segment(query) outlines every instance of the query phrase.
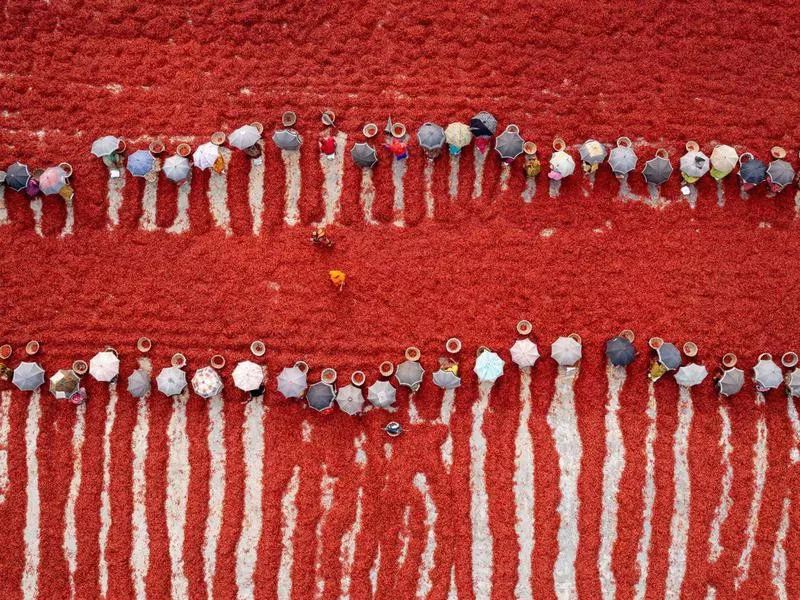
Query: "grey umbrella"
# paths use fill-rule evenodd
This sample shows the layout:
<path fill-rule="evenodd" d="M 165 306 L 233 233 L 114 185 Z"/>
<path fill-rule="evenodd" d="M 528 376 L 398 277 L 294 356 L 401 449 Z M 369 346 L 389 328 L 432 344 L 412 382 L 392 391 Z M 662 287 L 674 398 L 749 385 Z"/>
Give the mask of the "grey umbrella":
<path fill-rule="evenodd" d="M 677 347 L 670 343 L 664 342 L 657 350 L 658 361 L 669 370 L 674 370 L 680 367 L 682 361 L 681 354 Z"/>
<path fill-rule="evenodd" d="M 191 171 L 191 164 L 187 158 L 178 155 L 174 155 L 167 158 L 165 161 L 162 169 L 167 178 L 177 183 L 185 181 Z"/>
<path fill-rule="evenodd" d="M 149 375 L 144 369 L 137 369 L 132 372 L 128 379 L 127 390 L 134 398 L 142 398 L 149 394 L 151 389 L 151 384 Z"/>
<path fill-rule="evenodd" d="M 107 156 L 115 152 L 119 149 L 122 140 L 115 136 L 107 135 L 95 140 L 92 144 L 91 153 L 100 158 Z"/>
<path fill-rule="evenodd" d="M 178 367 L 171 366 L 162 369 L 156 379 L 158 390 L 168 396 L 173 396 L 181 394 L 187 386 L 186 373 Z"/>
<path fill-rule="evenodd" d="M 449 370 L 440 369 L 434 372 L 432 378 L 435 385 L 445 390 L 458 388 L 461 384 L 461 378 Z"/>
<path fill-rule="evenodd" d="M 407 387 L 413 391 L 417 391 L 423 379 L 424 370 L 418 361 L 410 361 L 408 360 L 398 365 L 395 376 L 399 385 Z"/>
<path fill-rule="evenodd" d="M 368 400 L 375 406 L 379 408 L 387 408 L 396 402 L 396 390 L 388 380 L 379 380 L 372 384 L 368 389 Z"/>
<path fill-rule="evenodd" d="M 611 150 L 609 157 L 609 164 L 613 172 L 617 175 L 624 175 L 635 169 L 638 158 L 633 149 L 629 146 L 617 146 Z"/>
<path fill-rule="evenodd" d="M 680 169 L 687 177 L 694 178 L 699 178 L 706 174 L 710 168 L 710 162 L 708 157 L 703 152 L 697 151 L 689 151 L 680 158 Z"/>
<path fill-rule="evenodd" d="M 657 156 L 647 161 L 642 172 L 645 180 L 648 184 L 661 185 L 667 181 L 672 174 L 673 168 L 669 160 L 661 156 Z"/>
<path fill-rule="evenodd" d="M 717 380 L 716 385 L 720 394 L 727 397 L 734 395 L 740 391 L 744 384 L 745 376 L 744 371 L 738 368 L 732 368 L 724 371 L 721 377 Z"/>
<path fill-rule="evenodd" d="M 276 146 L 282 150 L 293 151 L 299 150 L 302 143 L 302 140 L 299 134 L 294 129 L 283 129 L 275 132 L 272 137 L 273 141 L 276 145 Z"/>
<path fill-rule="evenodd" d="M 261 138 L 261 134 L 257 128 L 252 125 L 245 125 L 232 132 L 228 139 L 230 145 L 238 149 L 243 150 L 256 144 Z"/>
<path fill-rule="evenodd" d="M 21 362 L 19 366 L 13 371 L 12 383 L 19 389 L 23 391 L 33 391 L 42 385 L 45 380 L 45 371 L 41 366 L 34 362 Z"/>
<path fill-rule="evenodd" d="M 365 401 L 361 388 L 349 384 L 337 390 L 336 401 L 342 411 L 351 416 L 358 414 L 362 411 Z"/>
<path fill-rule="evenodd" d="M 15 162 L 6 169 L 6 177 L 5 184 L 10 188 L 16 191 L 21 191 L 25 189 L 31 177 L 31 173 L 26 165 L 19 162 Z"/>
<path fill-rule="evenodd" d="M 794 397 L 800 396 L 800 369 L 794 369 L 789 375 L 786 382 L 787 389 L 791 396 Z"/>
<path fill-rule="evenodd" d="M 374 147 L 367 143 L 363 142 L 358 142 L 353 147 L 351 151 L 351 155 L 354 162 L 357 166 L 364 168 L 372 168 L 378 163 L 378 156 Z"/>
<path fill-rule="evenodd" d="M 425 122 L 419 129 L 417 133 L 417 137 L 419 144 L 424 150 L 433 151 L 441 149 L 445 142 L 445 133 L 442 127 L 436 124 L 429 122 Z"/>
<path fill-rule="evenodd" d="M 503 133 L 496 138 L 494 147 L 503 160 L 512 160 L 521 154 L 523 150 L 524 140 L 520 135 L 516 126 L 509 125 Z"/>
<path fill-rule="evenodd" d="M 599 142 L 593 139 L 588 139 L 579 147 L 579 152 L 582 162 L 592 165 L 602 163 L 605 159 L 607 155 L 606 148 Z"/>
<path fill-rule="evenodd" d="M 335 389 L 331 384 L 320 381 L 313 384 L 309 387 L 306 393 L 306 399 L 309 406 L 314 409 L 320 412 L 331 408 L 334 402 L 336 395 Z"/>
<path fill-rule="evenodd" d="M 469 125 L 471 131 L 474 136 L 491 136 L 496 132 L 497 126 L 497 119 L 490 113 L 485 111 L 481 111 L 472 118 Z"/>
<path fill-rule="evenodd" d="M 766 165 L 761 161 L 752 157 L 751 159 L 741 163 L 739 173 L 742 182 L 746 184 L 757 185 L 765 180 L 767 171 Z"/>
<path fill-rule="evenodd" d="M 757 364 L 753 367 L 755 385 L 757 390 L 761 392 L 766 392 L 773 389 L 777 389 L 783 381 L 783 375 L 781 369 L 773 360 L 767 359 L 760 359 Z"/>
<path fill-rule="evenodd" d="M 791 164 L 784 160 L 777 159 L 770 162 L 766 172 L 766 177 L 769 184 L 773 191 L 778 192 L 788 185 L 794 180 L 795 172 Z"/>
<path fill-rule="evenodd" d="M 618 336 L 609 340 L 606 345 L 606 355 L 609 361 L 615 366 L 626 366 L 632 363 L 636 356 L 636 352 L 632 343 L 626 338 Z"/>

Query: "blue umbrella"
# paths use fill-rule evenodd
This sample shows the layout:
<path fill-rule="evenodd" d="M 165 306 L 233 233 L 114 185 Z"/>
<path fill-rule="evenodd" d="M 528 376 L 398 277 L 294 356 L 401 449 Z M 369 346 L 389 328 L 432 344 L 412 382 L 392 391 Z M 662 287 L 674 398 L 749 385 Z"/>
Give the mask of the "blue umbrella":
<path fill-rule="evenodd" d="M 636 356 L 636 352 L 631 342 L 627 339 L 618 335 L 608 341 L 606 347 L 606 355 L 611 363 L 615 366 L 626 366 L 632 363 Z"/>
<path fill-rule="evenodd" d="M 143 177 L 152 171 L 155 165 L 155 160 L 152 154 L 147 150 L 139 150 L 128 156 L 127 167 L 128 171 L 134 176 Z"/>
<path fill-rule="evenodd" d="M 6 172 L 5 185 L 11 189 L 19 192 L 24 190 L 31 178 L 31 174 L 27 165 L 17 162 L 16 162 L 9 166 Z"/>
<path fill-rule="evenodd" d="M 493 382 L 503 374 L 504 370 L 504 361 L 495 353 L 485 349 L 477 358 L 474 368 L 475 373 L 478 377 L 480 382 Z"/>
<path fill-rule="evenodd" d="M 680 367 L 682 360 L 680 352 L 674 344 L 664 342 L 657 350 L 658 361 L 666 368 L 670 370 L 674 370 Z"/>
<path fill-rule="evenodd" d="M 767 167 L 764 162 L 754 158 L 752 158 L 752 154 L 750 159 L 742 162 L 741 161 L 739 173 L 742 182 L 746 184 L 757 185 L 765 180 L 767 171 Z"/>

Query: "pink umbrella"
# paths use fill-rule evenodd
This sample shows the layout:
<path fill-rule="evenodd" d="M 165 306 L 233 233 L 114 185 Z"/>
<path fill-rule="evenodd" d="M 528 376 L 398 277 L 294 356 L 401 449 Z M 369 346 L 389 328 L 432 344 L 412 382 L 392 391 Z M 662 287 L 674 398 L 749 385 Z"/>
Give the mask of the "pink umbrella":
<path fill-rule="evenodd" d="M 59 167 L 48 167 L 39 178 L 39 188 L 42 193 L 46 195 L 53 195 L 58 194 L 67 182 L 67 174 Z"/>

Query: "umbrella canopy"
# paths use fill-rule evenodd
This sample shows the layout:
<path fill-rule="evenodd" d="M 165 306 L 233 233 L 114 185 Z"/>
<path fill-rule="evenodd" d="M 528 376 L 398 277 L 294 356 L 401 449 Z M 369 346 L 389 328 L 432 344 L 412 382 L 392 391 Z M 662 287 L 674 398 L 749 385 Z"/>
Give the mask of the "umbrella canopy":
<path fill-rule="evenodd" d="M 495 143 L 495 149 L 503 160 L 512 160 L 521 154 L 523 150 L 524 140 L 520 135 L 516 128 L 512 129 L 509 127 L 503 133 L 496 138 Z"/>
<path fill-rule="evenodd" d="M 23 191 L 27 186 L 31 178 L 31 174 L 27 166 L 19 162 L 16 162 L 9 166 L 6 172 L 5 185 L 11 189 L 17 191 Z"/>
<path fill-rule="evenodd" d="M 278 391 L 282 393 L 287 399 L 297 398 L 301 398 L 308 387 L 306 373 L 297 366 L 283 368 L 277 379 L 277 385 Z"/>
<path fill-rule="evenodd" d="M 794 369 L 790 374 L 786 382 L 787 388 L 791 396 L 794 397 L 800 396 L 800 369 Z"/>
<path fill-rule="evenodd" d="M 379 380 L 369 386 L 367 399 L 376 407 L 381 408 L 387 408 L 396 402 L 396 390 L 388 380 Z"/>
<path fill-rule="evenodd" d="M 64 170 L 57 166 L 46 168 L 38 179 L 40 191 L 45 195 L 57 195 L 67 183 L 67 175 Z"/>
<path fill-rule="evenodd" d="M 232 373 L 232 376 L 235 387 L 245 392 L 257 391 L 262 385 L 264 380 L 264 374 L 261 366 L 251 361 L 246 360 L 238 362 Z"/>
<path fill-rule="evenodd" d="M 525 368 L 534 366 L 540 355 L 537 345 L 528 338 L 523 338 L 515 341 L 510 350 L 512 361 L 517 364 L 520 368 Z"/>
<path fill-rule="evenodd" d="M 442 127 L 436 124 L 429 122 L 425 122 L 419 129 L 417 133 L 417 138 L 420 146 L 425 150 L 434 151 L 440 149 L 445 142 L 445 133 Z"/>
<path fill-rule="evenodd" d="M 223 383 L 221 377 L 215 369 L 209 366 L 207 366 L 197 370 L 192 378 L 191 383 L 196 394 L 203 398 L 210 398 L 220 394 L 223 388 Z"/>
<path fill-rule="evenodd" d="M 434 372 L 432 378 L 435 385 L 445 390 L 458 388 L 461 384 L 461 378 L 451 371 L 449 370 L 440 369 Z"/>
<path fill-rule="evenodd" d="M 726 145 L 716 145 L 710 157 L 710 162 L 712 170 L 711 174 L 716 179 L 721 179 L 732 171 L 738 162 L 739 157 L 736 151 L 733 147 Z"/>
<path fill-rule="evenodd" d="M 708 373 L 705 366 L 695 363 L 690 363 L 679 368 L 675 375 L 675 381 L 680 385 L 686 387 L 691 387 L 700 384 L 706 377 Z"/>
<path fill-rule="evenodd" d="M 72 369 L 67 370 L 58 370 L 50 379 L 50 391 L 58 400 L 68 399 L 74 394 L 79 391 L 80 385 L 80 379 Z"/>
<path fill-rule="evenodd" d="M 277 130 L 273 135 L 272 139 L 276 146 L 282 150 L 294 151 L 299 150 L 302 143 L 302 140 L 300 136 L 295 130 L 289 129 Z"/>
<path fill-rule="evenodd" d="M 616 336 L 608 341 L 606 345 L 606 356 L 613 366 L 626 366 L 632 363 L 636 356 L 636 352 L 634 347 L 630 340 L 620 336 Z"/>
<path fill-rule="evenodd" d="M 104 382 L 109 382 L 118 376 L 120 363 L 119 359 L 112 351 L 103 351 L 98 353 L 90 359 L 89 368 L 89 372 L 97 381 Z"/>
<path fill-rule="evenodd" d="M 197 147 L 193 154 L 193 161 L 195 166 L 202 170 L 205 170 L 213 167 L 220 155 L 220 151 L 219 146 L 211 142 L 206 142 Z"/>
<path fill-rule="evenodd" d="M 149 374 L 144 369 L 137 369 L 132 372 L 128 379 L 127 390 L 134 398 L 141 398 L 150 393 L 151 385 Z"/>
<path fill-rule="evenodd" d="M 261 134 L 255 126 L 247 124 L 233 131 L 228 138 L 229 144 L 238 149 L 243 150 L 256 144 L 261 138 Z"/>
<path fill-rule="evenodd" d="M 173 396 L 181 394 L 187 385 L 186 373 L 182 369 L 172 366 L 162 369 L 156 379 L 158 390 L 168 396 Z"/>
<path fill-rule="evenodd" d="M 91 153 L 97 157 L 101 158 L 112 154 L 118 150 L 122 141 L 121 139 L 111 135 L 107 135 L 97 139 L 92 144 Z"/>
<path fill-rule="evenodd" d="M 188 177 L 191 170 L 191 164 L 188 159 L 188 158 L 177 155 L 173 155 L 166 159 L 163 166 L 163 171 L 166 177 L 172 181 L 179 183 L 185 181 Z"/>
<path fill-rule="evenodd" d="M 612 149 L 609 156 L 609 164 L 613 172 L 618 175 L 624 175 L 634 170 L 637 164 L 638 158 L 631 146 L 617 146 Z"/>
<path fill-rule="evenodd" d="M 648 184 L 661 185 L 667 181 L 672 174 L 673 168 L 669 160 L 660 156 L 657 156 L 647 161 L 642 172 L 645 180 Z"/>
<path fill-rule="evenodd" d="M 550 159 L 550 166 L 551 172 L 549 176 L 553 179 L 560 180 L 574 173 L 575 167 L 574 159 L 566 152 L 562 150 L 554 152 Z"/>
<path fill-rule="evenodd" d="M 347 414 L 352 416 L 362 412 L 365 401 L 361 388 L 349 384 L 337 390 L 336 401 L 340 409 Z"/>
<path fill-rule="evenodd" d="M 142 149 L 135 152 L 128 157 L 127 166 L 128 171 L 134 176 L 143 177 L 152 171 L 155 165 L 155 157 L 147 150 Z"/>
<path fill-rule="evenodd" d="M 378 163 L 378 156 L 374 147 L 367 143 L 363 142 L 358 142 L 353 147 L 351 151 L 351 157 L 356 165 L 363 168 L 372 168 Z"/>
<path fill-rule="evenodd" d="M 497 353 L 487 350 L 478 355 L 474 368 L 474 371 L 481 383 L 488 382 L 494 382 L 504 373 L 504 362 Z"/>
<path fill-rule="evenodd" d="M 794 180 L 795 172 L 791 164 L 781 159 L 777 159 L 770 162 L 766 171 L 766 178 L 775 191 L 780 191 Z"/>
<path fill-rule="evenodd" d="M 471 119 L 469 127 L 472 134 L 477 137 L 480 136 L 491 136 L 496 132 L 497 126 L 497 119 L 490 113 L 482 110 Z"/>
<path fill-rule="evenodd" d="M 691 178 L 699 178 L 706 174 L 710 168 L 710 162 L 708 157 L 701 151 L 689 151 L 680 158 L 680 168 L 682 173 Z"/>
<path fill-rule="evenodd" d="M 658 360 L 663 366 L 669 370 L 673 370 L 678 369 L 681 365 L 682 360 L 680 351 L 678 349 L 674 344 L 665 342 L 656 350 L 657 354 Z"/>
<path fill-rule="evenodd" d="M 412 361 L 406 360 L 398 366 L 395 375 L 398 384 L 409 388 L 413 391 L 417 391 L 423 379 L 424 370 L 418 361 Z"/>
<path fill-rule="evenodd" d="M 602 163 L 605 159 L 607 155 L 606 149 L 599 141 L 592 139 L 588 139 L 579 147 L 579 153 L 582 161 L 590 165 Z"/>
<path fill-rule="evenodd" d="M 571 337 L 567 337 L 561 336 L 552 344 L 551 353 L 552 358 L 561 366 L 573 366 L 582 358 L 582 345 L 578 341 Z"/>
<path fill-rule="evenodd" d="M 473 136 L 469 126 L 467 124 L 459 122 L 455 122 L 449 124 L 445 130 L 445 139 L 449 146 L 458 150 L 470 144 Z"/>
<path fill-rule="evenodd" d="M 318 411 L 324 411 L 332 407 L 336 396 L 335 388 L 330 384 L 321 381 L 313 384 L 309 387 L 306 396 L 308 406 Z"/>
<path fill-rule="evenodd" d="M 45 379 L 45 371 L 38 363 L 32 362 L 21 362 L 17 368 L 13 372 L 12 382 L 20 391 L 31 391 L 35 390 L 43 384 Z"/>
<path fill-rule="evenodd" d="M 767 166 L 760 160 L 753 158 L 742 163 L 740 167 L 739 174 L 742 181 L 747 184 L 757 185 L 765 180 L 767 171 Z"/>
<path fill-rule="evenodd" d="M 762 359 L 753 367 L 755 384 L 758 391 L 765 392 L 779 387 L 783 380 L 783 375 L 781 370 L 773 360 L 766 360 Z"/>
<path fill-rule="evenodd" d="M 731 396 L 739 392 L 742 388 L 744 384 L 744 371 L 738 368 L 732 368 L 724 371 L 722 375 L 716 383 L 719 393 L 726 397 Z"/>

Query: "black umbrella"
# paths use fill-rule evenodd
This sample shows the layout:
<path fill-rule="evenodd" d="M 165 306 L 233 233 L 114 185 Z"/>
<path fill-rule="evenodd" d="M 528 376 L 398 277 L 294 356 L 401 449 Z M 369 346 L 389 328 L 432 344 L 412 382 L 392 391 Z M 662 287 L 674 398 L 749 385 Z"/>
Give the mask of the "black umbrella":
<path fill-rule="evenodd" d="M 7 168 L 5 182 L 8 187 L 16 191 L 22 191 L 26 188 L 31 177 L 31 174 L 26 164 L 15 162 Z"/>
<path fill-rule="evenodd" d="M 658 155 L 646 162 L 645 166 L 642 172 L 646 182 L 655 185 L 661 185 L 667 181 L 672 174 L 673 168 L 669 160 L 662 156 Z"/>
<path fill-rule="evenodd" d="M 740 167 L 739 174 L 742 182 L 746 184 L 757 185 L 764 181 L 766 177 L 767 167 L 764 162 L 754 158 L 749 159 L 740 163 Z"/>
<path fill-rule="evenodd" d="M 370 168 L 375 166 L 379 160 L 375 149 L 370 144 L 362 142 L 358 142 L 353 147 L 351 151 L 351 157 L 356 165 L 363 168 Z"/>
<path fill-rule="evenodd" d="M 611 363 L 615 366 L 626 366 L 632 363 L 636 355 L 635 349 L 632 343 L 628 339 L 618 336 L 608 340 L 606 347 L 606 355 Z"/>
<path fill-rule="evenodd" d="M 519 134 L 519 130 L 517 126 L 512 124 L 508 126 L 504 132 L 496 138 L 495 144 L 495 148 L 503 160 L 512 160 L 521 154 L 523 150 L 524 140 Z"/>
<path fill-rule="evenodd" d="M 309 406 L 318 411 L 323 411 L 332 407 L 336 395 L 334 387 L 330 384 L 321 381 L 311 385 L 306 393 L 306 399 Z"/>
<path fill-rule="evenodd" d="M 493 136 L 497 128 L 497 120 L 492 114 L 485 111 L 482 111 L 473 117 L 470 121 L 470 129 L 473 135 L 477 137 L 482 136 Z"/>

